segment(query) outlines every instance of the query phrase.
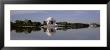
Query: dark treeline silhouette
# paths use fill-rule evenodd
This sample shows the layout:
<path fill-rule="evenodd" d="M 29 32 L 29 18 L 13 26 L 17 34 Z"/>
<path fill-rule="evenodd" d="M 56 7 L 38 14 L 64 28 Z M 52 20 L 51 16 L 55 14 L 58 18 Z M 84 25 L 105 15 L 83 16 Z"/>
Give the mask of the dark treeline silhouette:
<path fill-rule="evenodd" d="M 27 27 L 25 26 L 32 27 L 37 27 L 41 26 L 41 23 L 39 22 L 33 22 L 30 20 L 23 20 L 25 21 L 19 20 L 14 21 L 16 22 L 11 22 L 11 27 Z"/>
<path fill-rule="evenodd" d="M 23 20 L 25 21 L 19 20 L 14 21 L 16 22 L 11 22 L 11 27 L 40 27 L 44 25 L 47 25 L 45 20 L 44 22 L 43 23 L 42 25 L 40 22 L 33 22 L 30 20 Z M 56 24 L 60 27 L 67 27 L 78 28 L 82 27 L 81 28 L 85 27 L 89 27 L 91 25 L 98 27 L 101 25 L 94 23 L 89 24 L 79 23 L 75 23 L 63 22 L 57 22 Z"/>
<path fill-rule="evenodd" d="M 78 23 L 74 23 L 62 22 L 57 22 L 58 26 L 60 27 L 73 28 L 82 28 L 89 27 L 89 24 Z"/>

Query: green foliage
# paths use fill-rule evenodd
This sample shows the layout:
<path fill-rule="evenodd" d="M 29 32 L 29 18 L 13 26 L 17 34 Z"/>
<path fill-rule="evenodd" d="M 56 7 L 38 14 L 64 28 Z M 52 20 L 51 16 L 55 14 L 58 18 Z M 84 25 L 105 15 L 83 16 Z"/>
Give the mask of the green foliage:
<path fill-rule="evenodd" d="M 14 22 L 11 22 L 11 26 L 16 27 L 29 26 L 41 26 L 41 23 L 39 22 L 33 22 L 30 20 L 23 20 L 25 21 L 20 20 L 16 20 L 14 24 Z"/>

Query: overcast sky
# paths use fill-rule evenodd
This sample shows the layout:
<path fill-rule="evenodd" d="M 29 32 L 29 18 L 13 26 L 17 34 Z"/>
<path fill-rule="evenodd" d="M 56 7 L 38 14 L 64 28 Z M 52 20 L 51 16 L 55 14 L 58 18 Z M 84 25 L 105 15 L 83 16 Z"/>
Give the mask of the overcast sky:
<path fill-rule="evenodd" d="M 47 18 L 51 16 L 51 17 L 55 18 L 57 22 L 67 21 L 68 22 L 77 23 L 75 22 L 80 23 L 90 23 L 95 22 L 96 23 L 100 23 L 100 10 L 11 10 L 10 13 L 11 21 L 20 20 L 29 19 L 33 21 L 34 21 L 38 22 L 36 21 L 42 22 L 47 19 Z"/>

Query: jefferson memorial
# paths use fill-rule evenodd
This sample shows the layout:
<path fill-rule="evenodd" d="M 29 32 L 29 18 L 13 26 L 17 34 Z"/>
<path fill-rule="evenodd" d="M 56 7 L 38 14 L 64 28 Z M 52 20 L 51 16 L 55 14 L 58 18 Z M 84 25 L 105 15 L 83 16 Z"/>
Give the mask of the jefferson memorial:
<path fill-rule="evenodd" d="M 46 20 L 46 26 L 50 26 L 49 27 L 53 26 L 57 26 L 56 21 L 53 17 L 48 17 Z"/>

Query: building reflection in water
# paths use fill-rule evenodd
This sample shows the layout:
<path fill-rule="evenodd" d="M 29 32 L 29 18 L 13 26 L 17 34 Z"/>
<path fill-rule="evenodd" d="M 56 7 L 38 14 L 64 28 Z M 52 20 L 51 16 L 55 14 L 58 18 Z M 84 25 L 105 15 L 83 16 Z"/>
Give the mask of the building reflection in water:
<path fill-rule="evenodd" d="M 54 27 L 48 27 L 44 28 L 43 26 L 43 31 L 46 32 L 48 36 L 51 36 L 56 33 L 56 28 Z"/>

